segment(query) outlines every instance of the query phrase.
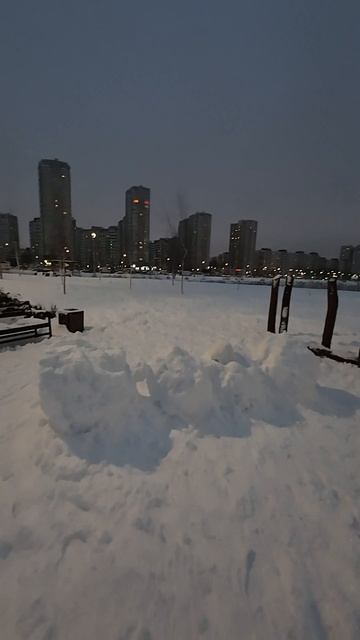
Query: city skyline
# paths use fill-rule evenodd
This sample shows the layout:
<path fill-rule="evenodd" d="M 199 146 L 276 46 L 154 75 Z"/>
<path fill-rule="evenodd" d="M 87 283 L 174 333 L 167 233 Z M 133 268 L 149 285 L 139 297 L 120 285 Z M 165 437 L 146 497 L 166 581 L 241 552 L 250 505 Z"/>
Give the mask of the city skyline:
<path fill-rule="evenodd" d="M 39 161 L 39 194 L 41 206 L 41 216 L 29 221 L 30 248 L 19 251 L 17 217 L 9 213 L 0 213 L 0 261 L 8 259 L 13 264 L 29 266 L 40 261 L 47 267 L 69 260 L 74 268 L 95 271 L 99 269 L 122 270 L 132 267 L 144 269 L 154 268 L 174 273 L 180 269 L 198 272 L 220 271 L 225 274 L 234 273 L 271 276 L 294 271 L 301 277 L 325 277 L 331 273 L 341 277 L 360 276 L 360 244 L 341 245 L 338 257 L 328 258 L 316 252 L 295 251 L 256 246 L 258 224 L 257 220 L 240 220 L 230 224 L 229 251 L 210 256 L 212 214 L 198 211 L 179 221 L 178 229 L 172 228 L 172 235 L 149 241 L 150 207 L 150 189 L 141 185 L 128 188 L 125 194 L 126 214 L 116 225 L 104 226 L 79 227 L 71 216 L 70 168 L 68 164 L 56 159 Z M 70 222 L 68 244 L 64 245 L 64 220 Z M 49 249 L 53 238 L 61 239 Z M 61 210 L 66 206 L 68 211 Z"/>
<path fill-rule="evenodd" d="M 182 218 L 192 216 L 193 212 L 188 206 L 183 194 L 177 193 L 176 204 L 179 212 L 177 217 L 171 217 L 167 211 L 165 223 L 162 227 L 156 224 L 152 225 L 154 221 L 152 213 L 152 223 L 150 226 L 150 243 L 162 237 L 171 236 L 173 232 L 178 226 Z M 288 243 L 284 245 L 273 243 L 272 250 L 281 250 L 285 248 L 289 251 L 304 251 L 308 253 L 319 251 L 327 257 L 338 257 L 340 247 L 349 243 L 346 236 L 344 243 L 337 244 L 333 253 L 331 254 L 316 247 L 313 238 L 309 239 L 310 243 L 311 249 L 306 249 L 306 243 L 300 248 L 297 240 L 292 241 L 290 235 Z M 37 191 L 38 201 L 38 212 L 33 218 L 22 220 L 18 214 L 11 209 L 7 212 L 18 217 L 20 246 L 25 247 L 31 247 L 30 223 L 38 218 L 41 219 L 41 202 L 39 202 L 39 186 Z M 229 250 L 229 232 L 222 227 L 220 236 L 224 237 L 224 243 L 221 247 L 218 240 L 214 240 L 213 232 L 211 236 L 210 256 L 214 256 Z M 70 216 L 76 223 L 79 228 L 83 227 L 88 228 L 98 226 L 99 218 L 104 219 L 101 212 L 94 222 L 81 224 L 75 214 Z M 38 163 L 38 179 L 41 163 L 56 162 L 68 168 L 69 172 L 72 170 L 71 164 L 65 161 L 55 158 L 50 160 L 40 160 Z M 115 225 L 125 221 L 127 207 L 125 198 L 125 205 L 122 206 L 121 212 L 117 220 L 110 220 L 108 226 Z M 256 249 L 266 248 L 266 243 L 257 241 Z M 138 188 L 133 186 L 124 188 L 125 196 L 129 190 Z M 231 228 L 236 222 L 230 218 L 229 225 L 231 234 Z M 212 226 L 219 229 L 219 223 L 216 225 L 216 211 L 214 216 L 215 222 Z M 74 186 L 72 182 L 71 187 L 71 200 L 72 202 Z M 157 229 L 160 228 L 160 232 L 151 231 L 153 226 Z M 181 211 L 188 211 L 185 215 L 181 215 Z M 242 216 L 238 216 L 238 220 L 243 220 Z M 261 224 L 259 236 L 261 241 Z M 70 210 L 73 206 L 70 202 Z M 26 239 L 25 243 L 23 240 L 24 236 Z M 259 224 L 259 219 L 255 222 Z M 105 219 L 108 220 L 106 215 Z"/>
<path fill-rule="evenodd" d="M 125 214 L 117 223 L 107 227 L 96 225 L 85 228 L 80 226 L 72 215 L 71 168 L 67 162 L 56 159 L 41 159 L 38 164 L 39 203 L 40 215 L 29 221 L 29 246 L 34 259 L 62 260 L 66 257 L 81 266 L 94 269 L 103 266 L 114 268 L 128 265 L 141 266 L 165 265 L 173 270 L 183 265 L 184 269 L 197 271 L 208 268 L 210 258 L 234 271 L 246 271 L 260 268 L 272 270 L 277 268 L 317 271 L 331 270 L 358 273 L 360 268 L 359 245 L 340 245 L 340 256 L 325 257 L 314 251 L 269 248 L 257 244 L 258 220 L 242 219 L 230 223 L 228 251 L 210 254 L 212 221 L 212 214 L 204 212 L 195 212 L 179 220 L 177 228 L 168 218 L 169 235 L 150 240 L 150 217 L 151 189 L 140 185 L 127 188 L 125 194 Z M 4 221 L 13 220 L 18 230 L 18 220 L 14 214 L 3 214 Z M 3 254 L 9 232 L 5 226 L 2 234 Z M 173 242 L 176 233 L 177 243 Z"/>
<path fill-rule="evenodd" d="M 152 238 L 168 234 L 167 218 L 175 222 L 194 211 L 214 212 L 212 254 L 227 246 L 227 226 L 236 219 L 259 220 L 259 245 L 293 249 L 317 250 L 330 256 L 357 234 L 360 203 L 359 131 L 358 116 L 360 98 L 358 42 L 360 3 L 350 0 L 343 6 L 325 1 L 292 3 L 276 0 L 272 3 L 230 2 L 225 8 L 213 0 L 171 6 L 159 0 L 150 5 L 142 0 L 135 5 L 108 0 L 104 4 L 79 0 L 68 13 L 63 6 L 52 3 L 4 3 L 2 15 L 3 32 L 0 45 L 5 63 L 1 87 L 6 98 L 1 104 L 0 211 L 11 211 L 19 217 L 22 241 L 27 243 L 26 223 L 38 215 L 36 167 L 39 158 L 59 156 L 72 166 L 73 188 L 73 215 L 83 227 L 98 223 L 99 215 L 107 226 L 123 216 L 122 195 L 128 185 L 142 183 L 152 187 Z M 187 209 L 180 210 L 179 199 Z"/>

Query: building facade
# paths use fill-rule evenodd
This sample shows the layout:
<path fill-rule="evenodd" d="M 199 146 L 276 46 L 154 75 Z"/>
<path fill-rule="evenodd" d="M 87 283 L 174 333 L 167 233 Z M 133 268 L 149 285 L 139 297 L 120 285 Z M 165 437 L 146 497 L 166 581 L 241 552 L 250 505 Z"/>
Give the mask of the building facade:
<path fill-rule="evenodd" d="M 42 246 L 41 225 L 41 221 L 39 216 L 29 222 L 30 249 L 32 254 L 33 260 L 41 260 L 42 256 Z"/>
<path fill-rule="evenodd" d="M 83 228 L 77 227 L 75 231 L 75 248 L 74 253 L 76 262 L 80 268 L 93 271 L 103 268 L 108 268 L 113 269 L 118 268 L 121 262 L 120 256 L 119 239 L 119 232 L 118 225 L 114 225 L 107 228 L 96 226 L 89 228 Z"/>
<path fill-rule="evenodd" d="M 358 246 L 354 246 L 352 256 L 352 263 L 351 270 L 352 274 L 356 274 L 360 275 L 360 245 L 356 245 Z"/>
<path fill-rule="evenodd" d="M 166 237 L 162 237 L 152 242 L 152 257 L 151 264 L 158 269 L 162 270 L 171 271 L 170 261 L 171 263 L 171 238 Z"/>
<path fill-rule="evenodd" d="M 119 229 L 118 225 L 112 225 L 107 228 L 106 240 L 107 248 L 107 254 L 108 266 L 112 268 L 119 268 L 121 261 L 121 250 Z"/>
<path fill-rule="evenodd" d="M 255 263 L 256 240 L 257 234 L 257 221 L 253 220 L 241 220 L 230 225 L 229 256 L 230 266 L 232 270 L 244 270 L 253 268 Z"/>
<path fill-rule="evenodd" d="M 95 262 L 93 259 L 94 255 L 92 242 L 93 242 L 91 235 L 91 230 L 85 228 L 77 227 L 75 231 L 75 236 L 74 257 L 75 261 L 80 268 L 88 270 L 93 270 Z"/>
<path fill-rule="evenodd" d="M 197 212 L 179 222 L 178 231 L 178 235 L 180 248 L 181 260 L 184 260 L 184 265 L 186 270 L 200 270 L 204 269 L 209 265 L 210 247 L 211 236 L 212 214 L 204 212 Z"/>
<path fill-rule="evenodd" d="M 42 246 L 42 256 L 49 259 L 59 260 L 65 257 L 72 259 L 74 251 L 74 235 L 71 206 L 71 188 L 70 167 L 65 161 L 44 159 L 39 162 L 38 170 L 39 182 L 40 214 Z"/>
<path fill-rule="evenodd" d="M 340 259 L 339 263 L 340 269 L 344 274 L 348 274 L 352 272 L 352 267 L 354 248 L 352 245 L 342 245 L 340 252 Z"/>
<path fill-rule="evenodd" d="M 273 268 L 273 264 L 275 260 L 274 252 L 269 248 L 260 248 L 256 253 L 256 265 L 257 269 L 261 270 L 265 270 Z"/>
<path fill-rule="evenodd" d="M 121 235 L 123 237 L 123 254 L 126 254 L 126 261 L 128 265 L 144 266 L 149 264 L 149 246 L 150 224 L 150 189 L 140 185 L 129 188 L 126 192 L 126 211 L 125 216 L 122 222 L 122 228 L 120 234 L 120 240 L 122 245 Z"/>
<path fill-rule="evenodd" d="M 0 261 L 16 261 L 19 249 L 19 240 L 18 221 L 17 216 L 9 213 L 0 213 Z"/>

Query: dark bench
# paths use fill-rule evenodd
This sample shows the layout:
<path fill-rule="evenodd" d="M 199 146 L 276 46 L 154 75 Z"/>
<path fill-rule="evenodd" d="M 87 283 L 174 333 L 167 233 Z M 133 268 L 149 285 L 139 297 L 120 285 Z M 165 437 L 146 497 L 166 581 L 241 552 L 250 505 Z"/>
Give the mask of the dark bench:
<path fill-rule="evenodd" d="M 8 308 L 4 310 L 0 310 L 0 319 L 2 318 L 23 317 L 31 317 L 31 309 L 30 311 L 22 309 Z"/>
<path fill-rule="evenodd" d="M 27 324 L 11 327 L 10 326 L 4 329 L 0 329 L 0 345 L 15 341 L 32 338 L 36 338 L 48 336 L 50 338 L 52 335 L 51 319 L 49 316 L 46 321 L 46 322 Z"/>
<path fill-rule="evenodd" d="M 22 316 L 25 317 L 30 317 L 32 314 L 32 310 L 29 300 L 19 304 L 16 300 L 13 300 L 8 302 L 8 301 L 4 303 L 0 303 L 0 318 L 6 318 Z"/>

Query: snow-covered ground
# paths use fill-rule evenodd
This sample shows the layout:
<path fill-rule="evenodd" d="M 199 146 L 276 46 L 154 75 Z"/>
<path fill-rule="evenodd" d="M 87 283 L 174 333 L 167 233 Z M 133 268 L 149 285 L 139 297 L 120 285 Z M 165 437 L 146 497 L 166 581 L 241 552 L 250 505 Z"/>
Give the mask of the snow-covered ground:
<path fill-rule="evenodd" d="M 350 640 L 360 638 L 360 369 L 317 359 L 306 348 L 307 343 L 320 340 L 326 309 L 326 291 L 299 289 L 293 292 L 288 336 L 265 333 L 269 287 L 185 283 L 185 297 L 168 281 L 133 280 L 117 279 L 69 278 L 67 294 L 64 298 L 59 278 L 5 275 L 1 288 L 40 304 L 84 308 L 86 332 L 72 335 L 55 322 L 53 339 L 0 350 L 1 381 L 0 394 L 0 640 L 99 640 L 191 640 L 195 639 L 242 640 Z M 360 293 L 341 291 L 334 347 L 356 353 L 359 347 Z"/>

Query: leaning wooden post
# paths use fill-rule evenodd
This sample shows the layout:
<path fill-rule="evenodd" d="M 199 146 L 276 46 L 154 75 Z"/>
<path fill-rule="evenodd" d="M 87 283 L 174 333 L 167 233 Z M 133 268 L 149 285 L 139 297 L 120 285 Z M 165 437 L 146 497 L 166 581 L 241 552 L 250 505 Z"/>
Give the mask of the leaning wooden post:
<path fill-rule="evenodd" d="M 328 305 L 327 312 L 323 334 L 322 339 L 322 346 L 330 350 L 331 345 L 337 313 L 338 303 L 337 282 L 336 278 L 330 278 L 328 281 Z"/>
<path fill-rule="evenodd" d="M 278 301 L 279 286 L 281 278 L 281 276 L 279 275 L 274 277 L 272 281 L 270 303 L 269 309 L 268 320 L 267 331 L 272 333 L 276 333 L 276 317 Z"/>
<path fill-rule="evenodd" d="M 279 333 L 287 332 L 288 326 L 289 316 L 290 302 L 293 285 L 294 280 L 294 276 L 288 275 L 286 278 L 286 282 L 284 290 L 282 302 L 280 322 L 279 329 Z"/>

